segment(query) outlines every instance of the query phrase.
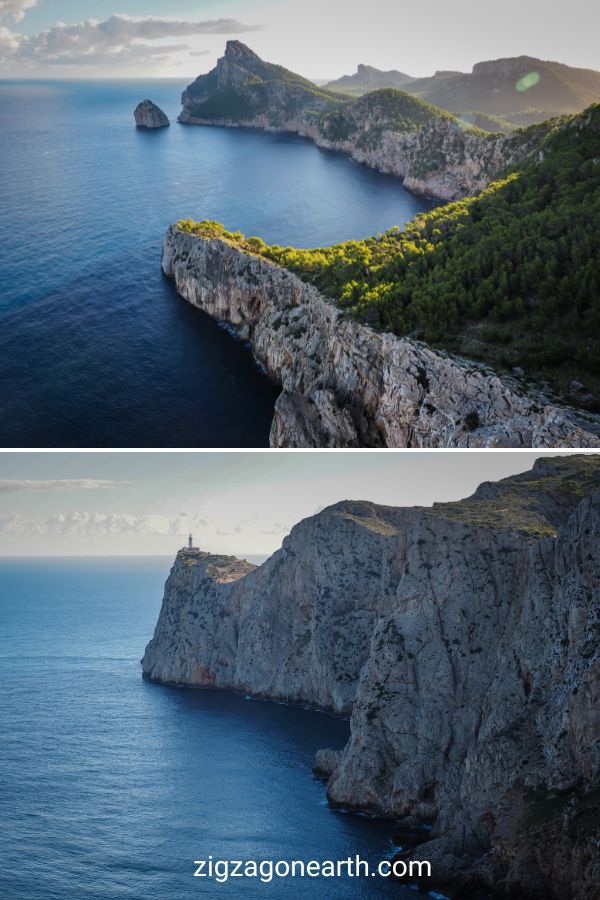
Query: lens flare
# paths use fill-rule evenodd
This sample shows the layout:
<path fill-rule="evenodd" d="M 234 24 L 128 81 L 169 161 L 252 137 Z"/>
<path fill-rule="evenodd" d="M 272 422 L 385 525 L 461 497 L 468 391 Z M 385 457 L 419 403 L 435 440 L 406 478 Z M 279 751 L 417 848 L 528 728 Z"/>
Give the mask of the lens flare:
<path fill-rule="evenodd" d="M 519 92 L 524 92 L 528 90 L 538 84 L 541 76 L 536 72 L 530 72 L 518 80 L 516 84 L 516 90 Z"/>

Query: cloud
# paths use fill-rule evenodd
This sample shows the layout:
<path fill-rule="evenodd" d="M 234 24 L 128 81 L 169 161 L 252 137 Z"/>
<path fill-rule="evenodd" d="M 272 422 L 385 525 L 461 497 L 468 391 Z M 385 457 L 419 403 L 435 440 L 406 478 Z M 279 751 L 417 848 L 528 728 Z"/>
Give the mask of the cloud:
<path fill-rule="evenodd" d="M 7 537 L 57 536 L 62 537 L 113 537 L 149 535 L 160 536 L 186 536 L 191 532 L 197 537 L 196 544 L 210 543 L 214 536 L 237 536 L 253 532 L 264 535 L 284 535 L 290 528 L 283 523 L 274 523 L 261 519 L 257 528 L 254 520 L 242 519 L 226 528 L 223 522 L 210 521 L 195 514 L 180 514 L 173 516 L 158 514 L 138 515 L 82 511 L 63 512 L 46 517 L 29 517 L 16 514 L 0 518 L 0 535 Z"/>
<path fill-rule="evenodd" d="M 156 514 L 140 516 L 116 513 L 84 512 L 59 513 L 45 518 L 13 515 L 0 519 L 0 534 L 7 536 L 39 536 L 96 537 L 154 535 L 184 535 L 194 528 L 206 527 L 209 523 L 195 516 L 173 517 Z"/>
<path fill-rule="evenodd" d="M 199 35 L 238 34 L 257 30 L 260 26 L 251 26 L 229 18 L 200 21 L 172 20 L 157 18 L 141 18 L 120 14 L 115 14 L 103 21 L 91 19 L 75 24 L 58 23 L 36 35 L 27 36 L 0 26 L 0 65 L 14 65 L 89 66 L 107 64 L 128 66 L 166 61 L 174 53 L 190 49 L 186 44 L 165 45 L 148 43 L 169 38 Z"/>
<path fill-rule="evenodd" d="M 9 18 L 15 21 L 21 20 L 25 16 L 25 11 L 37 5 L 37 0 L 0 0 L 0 19 Z"/>
<path fill-rule="evenodd" d="M 87 490 L 115 489 L 129 482 L 95 479 L 65 479 L 43 480 L 13 479 L 0 479 L 0 493 L 27 491 L 44 491 L 57 492 Z"/>

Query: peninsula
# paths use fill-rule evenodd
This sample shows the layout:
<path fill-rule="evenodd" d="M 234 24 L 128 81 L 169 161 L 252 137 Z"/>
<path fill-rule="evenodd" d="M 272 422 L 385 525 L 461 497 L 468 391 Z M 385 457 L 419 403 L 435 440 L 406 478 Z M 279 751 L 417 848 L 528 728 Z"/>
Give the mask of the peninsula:
<path fill-rule="evenodd" d="M 540 458 L 531 471 L 494 483 L 484 483 L 470 499 L 426 508 L 394 508 L 344 500 L 297 524 L 278 551 L 260 567 L 188 549 L 179 553 L 169 577 L 157 626 L 142 660 L 144 678 L 168 683 L 237 690 L 292 703 L 310 704 L 350 717 L 351 738 L 341 754 L 324 748 L 315 761 L 332 804 L 396 819 L 404 855 L 431 860 L 434 878 L 428 885 L 473 897 L 478 889 L 516 900 L 593 900 L 597 899 L 600 783 L 600 652 L 597 593 L 600 580 L 600 456 Z M 406 849 L 423 824 L 431 826 L 427 842 L 412 850 Z"/>
<path fill-rule="evenodd" d="M 185 89 L 181 123 L 255 127 L 293 132 L 402 179 L 406 188 L 450 202 L 387 234 L 312 250 L 268 246 L 260 237 L 245 237 L 214 222 L 183 220 L 169 230 L 163 247 L 163 269 L 183 297 L 229 325 L 252 346 L 256 358 L 282 387 L 271 435 L 272 446 L 600 446 L 600 280 L 600 105 L 501 135 L 470 126 L 456 116 L 395 88 L 372 91 L 357 99 L 319 87 L 292 72 L 264 61 L 242 43 L 230 41 L 216 68 Z"/>

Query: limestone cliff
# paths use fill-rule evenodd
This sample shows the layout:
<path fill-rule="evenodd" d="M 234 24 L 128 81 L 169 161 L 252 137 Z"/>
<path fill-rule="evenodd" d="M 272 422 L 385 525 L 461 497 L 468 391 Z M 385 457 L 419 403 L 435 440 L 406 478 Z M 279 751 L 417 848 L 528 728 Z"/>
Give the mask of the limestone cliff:
<path fill-rule="evenodd" d="M 134 112 L 135 125 L 140 128 L 153 129 L 168 127 L 171 123 L 165 113 L 155 104 L 151 101 L 147 99 L 139 103 Z"/>
<path fill-rule="evenodd" d="M 551 126 L 547 124 L 508 136 L 489 134 L 469 126 L 455 116 L 394 88 L 373 91 L 355 100 L 322 88 L 281 67 L 265 62 L 246 46 L 237 41 L 229 41 L 224 55 L 211 72 L 196 79 L 182 95 L 183 108 L 178 121 L 189 124 L 257 127 L 271 130 L 292 132 L 311 139 L 320 147 L 346 153 L 356 160 L 380 171 L 400 176 L 410 190 L 445 200 L 452 200 L 477 193 L 504 170 L 531 155 Z"/>
<path fill-rule="evenodd" d="M 164 241 L 162 264 L 164 273 L 174 279 L 177 290 L 189 302 L 232 327 L 240 338 L 250 341 L 255 358 L 282 387 L 271 432 L 271 445 L 277 447 L 600 447 L 600 420 L 589 414 L 584 417 L 541 396 L 525 393 L 507 379 L 502 379 L 475 363 L 453 358 L 408 339 L 380 333 L 347 319 L 317 289 L 263 258 L 243 252 L 224 240 L 199 238 L 172 225 Z"/>
<path fill-rule="evenodd" d="M 234 689 L 351 714 L 351 737 L 343 753 L 320 752 L 316 765 L 327 777 L 330 802 L 403 820 L 402 828 L 432 823 L 431 840 L 411 853 L 433 861 L 434 884 L 461 884 L 461 894 L 484 884 L 495 896 L 560 900 L 595 900 L 600 877 L 598 800 L 600 796 L 600 606 L 600 456 L 539 459 L 532 471 L 480 489 L 468 501 L 402 510 L 361 502 L 341 502 L 298 524 L 278 552 L 259 568 L 220 584 L 207 554 L 180 552 L 168 580 L 159 622 L 142 661 L 146 679 Z"/>

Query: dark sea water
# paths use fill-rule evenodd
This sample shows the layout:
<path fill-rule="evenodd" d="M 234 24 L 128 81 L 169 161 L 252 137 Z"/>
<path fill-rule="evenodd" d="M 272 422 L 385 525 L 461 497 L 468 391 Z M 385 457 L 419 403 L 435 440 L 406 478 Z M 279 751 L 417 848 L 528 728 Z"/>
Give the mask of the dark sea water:
<path fill-rule="evenodd" d="M 0 896 L 12 900 L 76 900 L 83 898 L 184 900 L 195 897 L 227 897 L 410 898 L 414 892 L 381 878 L 277 880 L 268 885 L 247 879 L 220 884 L 193 878 L 194 859 L 344 859 L 357 853 L 374 864 L 393 853 L 391 824 L 331 810 L 326 804 L 324 786 L 310 775 L 316 749 L 322 746 L 342 747 L 347 737 L 348 723 L 324 714 L 221 692 L 171 688 L 142 681 L 139 660 L 154 628 L 170 559 L 118 559 L 92 560 L 0 560 L 0 858 Z"/>
<path fill-rule="evenodd" d="M 250 353 L 210 319 L 181 300 L 160 271 L 161 242 L 168 225 L 182 217 L 216 218 L 227 225 L 281 244 L 311 246 L 364 236 L 404 222 L 431 203 L 407 193 L 396 179 L 379 174 L 299 138 L 245 130 L 182 126 L 175 123 L 183 83 L 173 81 L 115 82 L 0 82 L 0 446 L 147 446 L 266 447 L 276 389 L 253 364 Z M 132 113 L 138 101 L 148 96 L 164 108 L 174 123 L 169 129 L 153 132 L 135 130 Z"/>

